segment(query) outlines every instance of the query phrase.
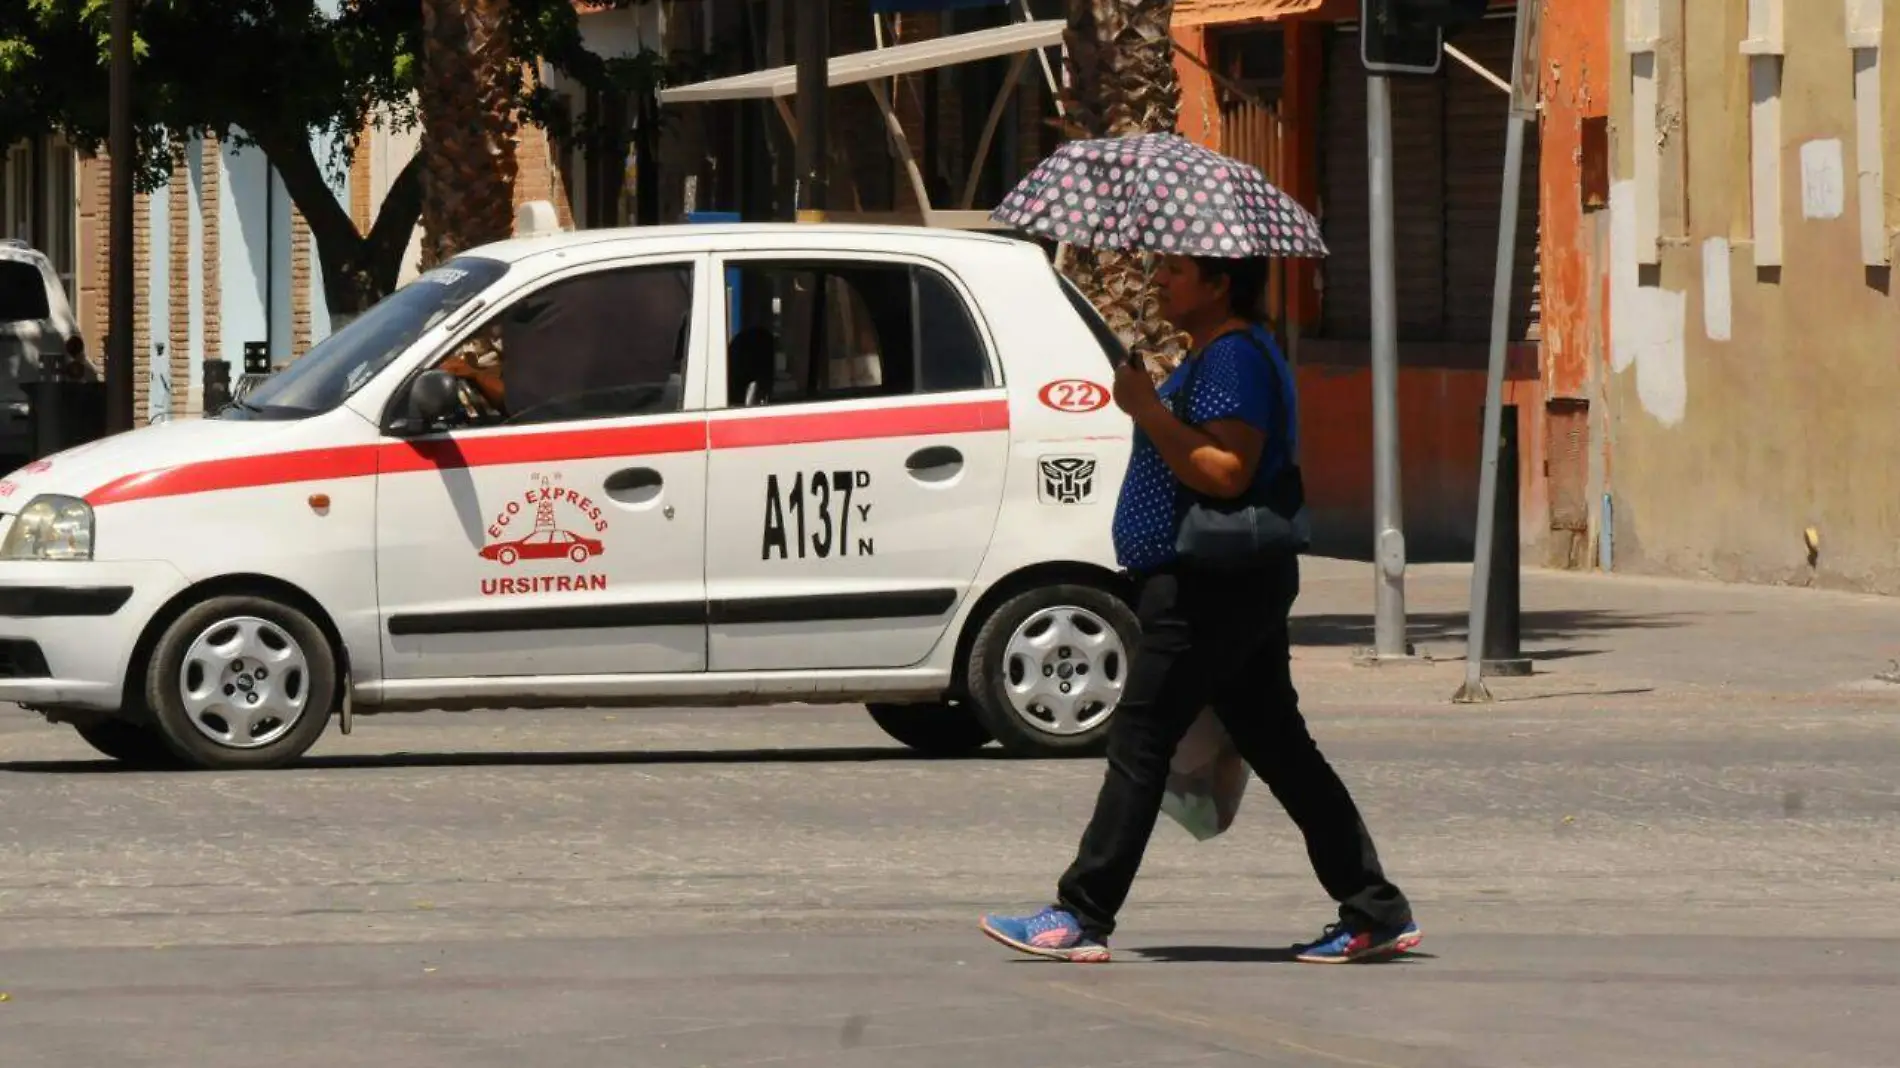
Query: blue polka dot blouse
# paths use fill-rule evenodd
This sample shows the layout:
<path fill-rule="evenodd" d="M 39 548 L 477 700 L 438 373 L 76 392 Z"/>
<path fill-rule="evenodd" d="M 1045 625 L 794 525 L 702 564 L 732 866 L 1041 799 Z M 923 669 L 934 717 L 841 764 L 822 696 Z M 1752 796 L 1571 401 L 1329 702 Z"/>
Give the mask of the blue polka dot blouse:
<path fill-rule="evenodd" d="M 1257 325 L 1250 333 L 1272 356 L 1263 359 L 1262 350 L 1238 332 L 1223 336 L 1181 364 L 1159 388 L 1159 395 L 1170 404 L 1183 385 L 1193 360 L 1202 364 L 1186 406 L 1187 422 L 1198 425 L 1222 419 L 1240 419 L 1266 433 L 1268 445 L 1255 474 L 1255 486 L 1274 476 L 1292 455 L 1297 456 L 1298 426 L 1296 391 L 1292 373 L 1270 332 Z M 1137 428 L 1130 460 L 1113 519 L 1113 541 L 1120 565 L 1136 572 L 1164 566 L 1173 560 L 1178 517 L 1177 509 L 1182 487 L 1150 439 Z M 1289 428 L 1284 438 L 1273 424 L 1274 401 L 1271 375 L 1277 375 Z"/>

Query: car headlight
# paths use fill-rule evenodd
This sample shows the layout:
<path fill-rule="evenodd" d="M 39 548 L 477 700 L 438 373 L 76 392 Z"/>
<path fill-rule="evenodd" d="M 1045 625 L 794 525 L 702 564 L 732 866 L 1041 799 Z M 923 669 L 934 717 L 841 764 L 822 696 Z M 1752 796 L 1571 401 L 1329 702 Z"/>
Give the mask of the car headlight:
<path fill-rule="evenodd" d="M 94 512 L 82 499 L 57 495 L 41 495 L 31 500 L 19 513 L 0 545 L 0 559 L 67 561 L 92 559 L 93 552 Z"/>

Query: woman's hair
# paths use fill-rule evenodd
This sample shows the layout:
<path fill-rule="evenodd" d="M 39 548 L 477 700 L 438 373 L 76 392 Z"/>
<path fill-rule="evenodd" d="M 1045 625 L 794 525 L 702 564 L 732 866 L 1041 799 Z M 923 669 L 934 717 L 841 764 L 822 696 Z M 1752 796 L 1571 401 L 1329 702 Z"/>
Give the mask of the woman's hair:
<path fill-rule="evenodd" d="M 1211 281 L 1223 277 L 1229 280 L 1229 300 L 1231 309 L 1236 316 L 1254 322 L 1266 321 L 1265 291 L 1269 273 L 1269 261 L 1264 258 L 1237 258 L 1195 257 L 1194 261 L 1204 279 Z"/>

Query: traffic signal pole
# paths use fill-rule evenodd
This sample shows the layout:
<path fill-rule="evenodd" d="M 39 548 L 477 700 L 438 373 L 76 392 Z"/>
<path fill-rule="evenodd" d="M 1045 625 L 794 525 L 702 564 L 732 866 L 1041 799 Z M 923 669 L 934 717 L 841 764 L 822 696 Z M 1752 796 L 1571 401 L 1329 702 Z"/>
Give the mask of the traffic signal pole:
<path fill-rule="evenodd" d="M 1374 441 L 1375 605 L 1373 659 L 1403 659 L 1414 652 L 1406 637 L 1405 580 L 1406 558 L 1403 531 L 1398 414 L 1397 302 L 1396 298 L 1391 87 L 1389 78 L 1380 73 L 1368 76 L 1367 114 L 1371 275 L 1371 344 L 1372 412 Z"/>
<path fill-rule="evenodd" d="M 1405 588 L 1406 559 L 1400 479 L 1399 382 L 1391 81 L 1391 74 L 1433 76 L 1441 69 L 1445 39 L 1484 15 L 1488 0 L 1360 0 L 1361 61 L 1367 72 L 1367 142 L 1369 185 L 1372 415 L 1373 419 L 1375 612 L 1373 646 L 1357 655 L 1370 664 L 1410 659 L 1416 653 L 1406 635 Z"/>

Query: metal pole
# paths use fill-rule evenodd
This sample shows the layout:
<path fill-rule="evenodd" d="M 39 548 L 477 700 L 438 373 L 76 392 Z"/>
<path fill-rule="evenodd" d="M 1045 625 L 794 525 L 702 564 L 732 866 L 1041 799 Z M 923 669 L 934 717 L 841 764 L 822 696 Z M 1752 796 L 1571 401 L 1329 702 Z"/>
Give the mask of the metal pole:
<path fill-rule="evenodd" d="M 1405 658 L 1413 652 L 1406 638 L 1404 587 L 1405 557 L 1399 477 L 1398 372 L 1390 79 L 1376 74 L 1368 77 L 1368 158 L 1370 183 L 1372 348 L 1371 363 L 1374 452 L 1375 562 L 1376 582 L 1374 660 Z"/>
<path fill-rule="evenodd" d="M 1452 699 L 1459 703 L 1483 703 L 1493 699 L 1482 681 L 1486 635 L 1486 609 L 1492 581 L 1492 544 L 1496 535 L 1502 390 L 1505 369 L 1526 124 L 1535 117 L 1536 95 L 1534 84 L 1526 91 L 1527 76 L 1535 73 L 1527 55 L 1534 33 L 1537 4 L 1518 4 L 1511 104 L 1507 132 L 1492 312 L 1476 536 L 1468 614 L 1469 620 L 1464 683 Z"/>
<path fill-rule="evenodd" d="M 109 262 L 108 322 L 106 343 L 107 433 L 132 429 L 134 404 L 133 343 L 133 172 L 136 164 L 132 104 L 132 23 L 131 0 L 113 0 L 110 13 L 109 140 L 110 165 L 108 254 Z"/>
<path fill-rule="evenodd" d="M 797 5 L 796 51 L 797 57 L 797 90 L 795 116 L 797 124 L 795 208 L 801 221 L 819 219 L 828 206 L 827 171 L 828 156 L 826 110 L 828 91 L 829 3 L 807 0 Z"/>

